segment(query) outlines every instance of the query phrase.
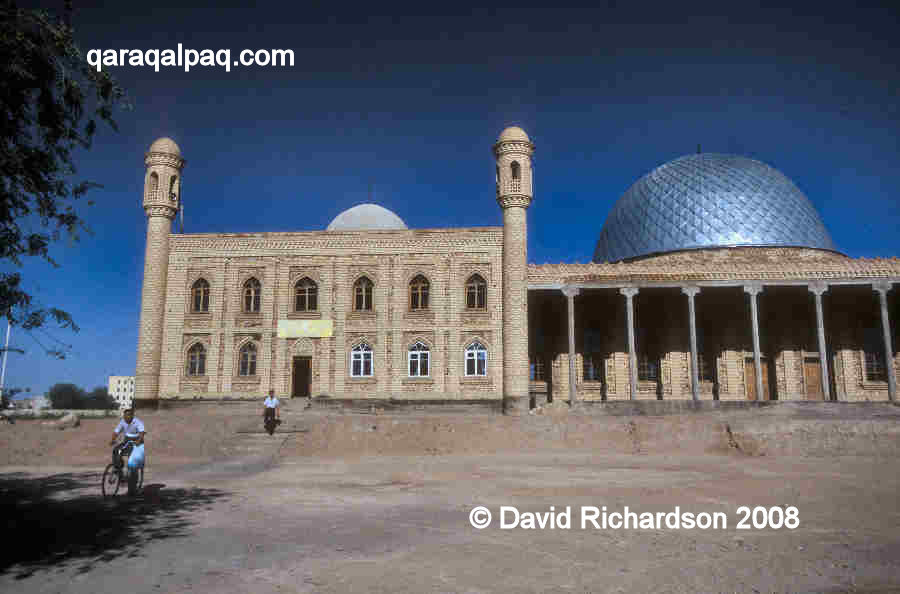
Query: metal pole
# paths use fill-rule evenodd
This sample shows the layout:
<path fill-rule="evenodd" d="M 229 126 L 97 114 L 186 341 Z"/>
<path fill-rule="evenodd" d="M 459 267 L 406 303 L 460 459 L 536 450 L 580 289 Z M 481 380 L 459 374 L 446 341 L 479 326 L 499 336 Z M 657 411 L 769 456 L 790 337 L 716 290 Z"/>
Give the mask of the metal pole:
<path fill-rule="evenodd" d="M 1 398 L 4 391 L 5 385 L 5 373 L 8 350 L 9 341 L 11 324 L 7 316 L 7 328 L 5 346 L 3 354 L 2 371 L 0 374 L 0 396 Z"/>

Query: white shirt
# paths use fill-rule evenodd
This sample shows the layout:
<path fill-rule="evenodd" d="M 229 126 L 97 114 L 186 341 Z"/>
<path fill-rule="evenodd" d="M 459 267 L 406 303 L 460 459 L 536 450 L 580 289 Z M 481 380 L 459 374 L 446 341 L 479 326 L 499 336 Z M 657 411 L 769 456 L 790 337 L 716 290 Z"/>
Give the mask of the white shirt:
<path fill-rule="evenodd" d="M 145 427 L 141 420 L 134 416 L 131 423 L 126 423 L 124 419 L 120 420 L 114 431 L 117 435 L 124 430 L 126 438 L 136 438 L 141 432 L 145 432 Z"/>
<path fill-rule="evenodd" d="M 279 400 L 275 397 L 267 397 L 264 402 L 264 406 L 267 408 L 274 408 L 278 407 L 279 403 Z"/>

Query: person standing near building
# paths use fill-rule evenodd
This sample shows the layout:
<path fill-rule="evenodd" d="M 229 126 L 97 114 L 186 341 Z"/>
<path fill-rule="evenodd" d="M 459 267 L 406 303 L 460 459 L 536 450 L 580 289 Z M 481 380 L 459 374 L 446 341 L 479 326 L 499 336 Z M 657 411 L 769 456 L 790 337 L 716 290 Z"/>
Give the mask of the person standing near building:
<path fill-rule="evenodd" d="M 270 418 L 274 418 L 277 423 L 280 419 L 279 401 L 274 394 L 274 390 L 270 389 L 267 397 L 264 401 L 264 410 L 263 412 L 264 424 L 267 423 Z"/>

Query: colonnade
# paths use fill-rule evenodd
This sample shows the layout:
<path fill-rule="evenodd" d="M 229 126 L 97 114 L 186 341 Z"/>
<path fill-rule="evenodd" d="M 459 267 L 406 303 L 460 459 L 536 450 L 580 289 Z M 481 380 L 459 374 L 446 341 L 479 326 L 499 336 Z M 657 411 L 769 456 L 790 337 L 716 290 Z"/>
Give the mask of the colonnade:
<path fill-rule="evenodd" d="M 894 365 L 887 295 L 892 288 L 892 281 L 884 281 L 871 284 L 872 289 L 879 295 L 883 345 L 887 370 L 889 400 L 895 401 L 897 385 Z M 827 345 L 825 333 L 822 295 L 828 291 L 829 283 L 821 281 L 811 281 L 806 286 L 814 297 L 821 380 L 824 400 L 831 400 L 827 356 Z M 629 398 L 635 401 L 638 387 L 637 359 L 635 342 L 634 299 L 642 286 L 606 287 L 617 288 L 625 298 L 630 390 Z M 763 387 L 759 323 L 758 298 L 764 287 L 762 282 L 751 282 L 740 286 L 749 297 L 756 393 L 760 398 L 763 393 Z M 699 400 L 700 390 L 695 299 L 704 287 L 686 284 L 678 286 L 687 297 L 690 341 L 692 400 Z M 567 301 L 569 369 L 569 398 L 572 405 L 577 403 L 576 376 L 575 327 L 575 308 L 574 299 L 585 286 L 566 285 L 560 288 Z"/>

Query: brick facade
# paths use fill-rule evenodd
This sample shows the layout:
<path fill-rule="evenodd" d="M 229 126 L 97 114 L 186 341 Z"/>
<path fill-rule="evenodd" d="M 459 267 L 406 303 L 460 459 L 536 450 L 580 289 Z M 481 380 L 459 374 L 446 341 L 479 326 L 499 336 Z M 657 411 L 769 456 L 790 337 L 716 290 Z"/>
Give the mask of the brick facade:
<path fill-rule="evenodd" d="M 292 394 L 292 357 L 311 356 L 311 395 L 344 398 L 449 399 L 499 399 L 502 394 L 502 228 L 457 229 L 341 232 L 271 233 L 248 235 L 171 235 L 159 397 L 256 397 L 272 389 L 279 395 Z M 278 319 L 332 319 L 334 326 L 332 337 L 277 338 Z M 488 349 L 487 376 L 465 377 L 464 349 L 476 339 Z M 316 311 L 294 311 L 295 283 L 305 277 L 317 283 L 318 299 Z M 372 350 L 373 376 L 350 377 L 350 349 L 364 341 Z M 428 377 L 408 377 L 408 347 L 420 341 L 429 348 L 430 366 Z M 475 273 L 487 282 L 486 309 L 466 309 L 466 281 Z M 372 311 L 353 311 L 353 283 L 364 275 L 374 283 Z M 409 283 L 418 274 L 429 280 L 429 305 L 422 310 L 410 310 Z M 242 286 L 251 276 L 261 283 L 260 312 L 242 312 Z M 191 288 L 201 277 L 210 284 L 209 312 L 192 313 Z M 187 373 L 188 350 L 199 342 L 207 353 L 205 374 L 192 376 Z M 240 376 L 239 351 L 247 342 L 257 346 L 257 373 Z"/>

